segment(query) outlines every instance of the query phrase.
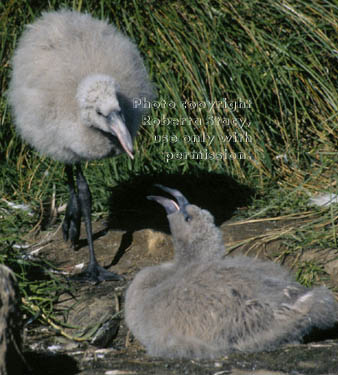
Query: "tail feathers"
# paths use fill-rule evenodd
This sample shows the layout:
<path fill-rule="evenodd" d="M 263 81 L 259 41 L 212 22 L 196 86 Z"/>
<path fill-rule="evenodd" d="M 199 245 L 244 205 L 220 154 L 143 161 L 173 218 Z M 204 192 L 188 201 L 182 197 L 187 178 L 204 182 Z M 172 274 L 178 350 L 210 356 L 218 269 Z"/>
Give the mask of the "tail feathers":
<path fill-rule="evenodd" d="M 331 292 L 327 288 L 323 287 L 319 287 L 307 291 L 298 296 L 298 298 L 291 304 L 287 303 L 283 305 L 286 306 L 292 310 L 307 318 L 310 326 L 315 327 L 322 329 L 330 327 L 334 325 L 338 320 L 338 306 Z"/>

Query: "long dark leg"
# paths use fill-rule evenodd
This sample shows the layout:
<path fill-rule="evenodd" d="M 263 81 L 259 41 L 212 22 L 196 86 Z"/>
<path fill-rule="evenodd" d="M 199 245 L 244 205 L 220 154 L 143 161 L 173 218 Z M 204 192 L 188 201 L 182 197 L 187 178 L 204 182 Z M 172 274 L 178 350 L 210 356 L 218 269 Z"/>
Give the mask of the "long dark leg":
<path fill-rule="evenodd" d="M 82 215 L 84 219 L 85 223 L 86 230 L 89 249 L 89 265 L 97 263 L 95 256 L 93 245 L 92 233 L 91 214 L 91 210 L 92 200 L 90 190 L 86 180 L 82 172 L 81 166 L 78 163 L 76 166 L 76 174 L 78 193 Z"/>
<path fill-rule="evenodd" d="M 66 241 L 70 239 L 73 248 L 74 248 L 79 239 L 80 234 L 81 216 L 81 211 L 79 199 L 76 192 L 74 183 L 73 168 L 71 165 L 66 165 L 66 171 L 70 195 L 62 228 L 64 240 Z"/>
<path fill-rule="evenodd" d="M 82 215 L 84 219 L 86 228 L 89 250 L 89 264 L 86 270 L 73 278 L 82 281 L 89 281 L 98 282 L 106 280 L 123 280 L 123 277 L 107 270 L 98 264 L 95 256 L 92 236 L 91 213 L 91 194 L 86 180 L 82 172 L 82 169 L 78 163 L 76 166 L 76 177 L 77 181 L 78 197 L 80 205 Z"/>

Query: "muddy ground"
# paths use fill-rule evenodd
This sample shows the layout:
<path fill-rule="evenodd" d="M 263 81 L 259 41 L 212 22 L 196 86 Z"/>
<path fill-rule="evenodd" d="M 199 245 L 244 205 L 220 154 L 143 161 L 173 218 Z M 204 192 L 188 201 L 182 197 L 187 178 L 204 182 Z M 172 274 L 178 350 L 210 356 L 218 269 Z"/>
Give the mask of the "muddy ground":
<path fill-rule="evenodd" d="M 213 361 L 169 360 L 148 357 L 143 348 L 128 331 L 123 320 L 123 302 L 125 290 L 129 282 L 141 268 L 171 259 L 173 252 L 169 230 L 163 209 L 152 202 L 145 201 L 144 196 L 149 192 L 144 186 L 150 186 L 149 181 L 145 185 L 133 187 L 126 193 L 126 187 L 121 186 L 113 192 L 111 204 L 114 209 L 108 218 L 94 223 L 95 250 L 99 263 L 116 272 L 125 276 L 126 280 L 122 282 L 106 282 L 96 285 L 73 283 L 72 294 L 61 295 L 59 307 L 61 311 L 68 307 L 67 322 L 78 327 L 64 330 L 65 335 L 89 334 L 95 331 L 94 339 L 80 342 L 68 339 L 52 328 L 33 323 L 25 329 L 25 353 L 33 374 L 67 375 L 78 374 L 84 375 L 161 374 L 265 375 L 292 374 L 338 374 L 338 327 L 326 332 L 315 332 L 301 345 L 286 346 L 276 351 L 250 354 L 236 353 Z M 221 181 L 216 181 L 214 186 L 199 181 L 199 195 L 195 193 L 195 182 L 191 180 L 187 186 L 182 187 L 168 183 L 167 185 L 180 188 L 195 203 L 210 210 L 215 216 L 216 223 L 222 228 L 226 245 L 231 246 L 245 239 L 272 232 L 297 223 L 272 221 L 238 224 L 234 211 L 236 206 L 239 211 L 245 209 L 249 191 L 237 186 L 225 194 L 220 192 Z M 334 288 L 338 288 L 338 262 L 336 253 L 332 248 L 320 253 L 315 250 L 305 251 L 293 256 L 284 252 L 286 246 L 278 239 L 267 243 L 261 238 L 237 247 L 229 256 L 243 253 L 273 260 L 277 259 L 286 266 L 292 268 L 296 263 L 313 259 L 323 264 L 325 275 L 319 282 Z M 72 250 L 63 240 L 59 223 L 28 240 L 37 245 L 28 251 L 50 260 L 63 271 L 70 274 L 79 272 L 80 266 L 88 261 L 88 251 L 84 229 L 77 251 Z M 231 197 L 231 205 L 224 203 L 229 201 L 229 193 Z M 96 326 L 100 323 L 101 330 Z"/>

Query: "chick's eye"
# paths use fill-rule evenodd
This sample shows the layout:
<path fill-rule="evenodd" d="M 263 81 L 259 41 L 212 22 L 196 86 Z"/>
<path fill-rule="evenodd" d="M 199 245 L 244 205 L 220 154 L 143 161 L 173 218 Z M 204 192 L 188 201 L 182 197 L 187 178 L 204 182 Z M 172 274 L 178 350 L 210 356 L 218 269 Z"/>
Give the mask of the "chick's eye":
<path fill-rule="evenodd" d="M 186 222 L 190 222 L 192 220 L 191 216 L 187 215 L 186 217 L 185 215 L 185 220 Z"/>
<path fill-rule="evenodd" d="M 98 109 L 96 109 L 96 113 L 100 116 L 103 116 L 102 112 Z"/>

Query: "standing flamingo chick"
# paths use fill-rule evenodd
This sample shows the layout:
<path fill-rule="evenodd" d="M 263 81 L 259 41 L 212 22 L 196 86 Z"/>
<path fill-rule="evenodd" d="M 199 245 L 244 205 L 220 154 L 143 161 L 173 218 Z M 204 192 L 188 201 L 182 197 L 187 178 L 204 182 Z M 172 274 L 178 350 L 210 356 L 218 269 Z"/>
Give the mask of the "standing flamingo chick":
<path fill-rule="evenodd" d="M 85 220 L 89 249 L 90 259 L 88 268 L 76 278 L 85 281 L 120 280 L 120 276 L 99 266 L 94 253 L 91 222 L 91 197 L 89 188 L 80 166 L 81 161 L 88 161 L 117 155 L 124 151 L 132 158 L 133 147 L 132 140 L 136 133 L 144 111 L 141 104 L 154 98 L 154 92 L 141 57 L 135 45 L 113 26 L 104 21 L 96 20 L 89 15 L 67 10 L 55 12 L 43 13 L 42 17 L 27 27 L 20 39 L 13 60 L 13 71 L 9 91 L 9 101 L 13 109 L 17 130 L 24 139 L 41 153 L 66 164 L 70 196 L 63 225 L 64 240 L 70 239 L 73 246 L 79 241 L 81 215 Z M 74 183 L 73 164 L 76 170 L 77 188 Z"/>
<path fill-rule="evenodd" d="M 125 312 L 126 323 L 134 335 L 146 348 L 149 355 L 174 358 L 213 358 L 225 355 L 233 351 L 249 352 L 273 349 L 285 343 L 299 342 L 312 327 L 325 328 L 332 326 L 337 319 L 337 307 L 332 294 L 326 287 L 308 289 L 293 280 L 288 271 L 271 262 L 265 262 L 248 257 L 224 257 L 224 249 L 221 231 L 214 224 L 213 217 L 209 212 L 189 203 L 180 192 L 160 185 L 161 188 L 175 197 L 177 201 L 157 196 L 148 197 L 164 206 L 168 215 L 175 253 L 173 261 L 141 270 L 131 283 L 126 293 Z"/>

